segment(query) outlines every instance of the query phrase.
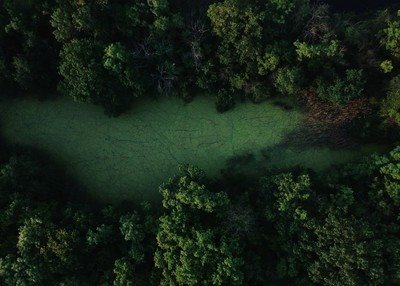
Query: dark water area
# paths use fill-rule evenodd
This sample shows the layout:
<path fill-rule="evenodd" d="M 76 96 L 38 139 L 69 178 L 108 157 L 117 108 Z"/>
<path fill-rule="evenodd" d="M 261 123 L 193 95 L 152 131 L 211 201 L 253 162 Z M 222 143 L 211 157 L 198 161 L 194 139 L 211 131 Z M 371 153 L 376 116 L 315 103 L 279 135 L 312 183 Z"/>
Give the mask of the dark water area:
<path fill-rule="evenodd" d="M 355 13 L 365 12 L 369 10 L 375 10 L 386 7 L 400 4 L 400 0 L 325 0 L 324 2 L 328 3 L 334 10 L 342 12 L 357 12 Z"/>

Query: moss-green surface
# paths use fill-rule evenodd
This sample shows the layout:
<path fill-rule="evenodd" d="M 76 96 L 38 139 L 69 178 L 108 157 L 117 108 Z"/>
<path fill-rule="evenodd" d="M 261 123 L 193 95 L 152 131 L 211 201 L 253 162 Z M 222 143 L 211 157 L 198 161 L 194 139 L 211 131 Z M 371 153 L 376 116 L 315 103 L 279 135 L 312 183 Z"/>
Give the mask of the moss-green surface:
<path fill-rule="evenodd" d="M 300 111 L 285 111 L 268 102 L 257 105 L 249 103 L 239 104 L 232 110 L 223 114 L 216 113 L 212 98 L 199 97 L 187 105 L 178 99 L 146 100 L 138 101 L 130 112 L 117 118 L 110 118 L 104 115 L 101 108 L 87 104 L 75 103 L 68 98 L 42 102 L 32 99 L 16 100 L 0 104 L 2 135 L 11 143 L 17 143 L 36 147 L 47 152 L 67 167 L 68 173 L 78 179 L 93 197 L 105 201 L 113 202 L 125 199 L 132 200 L 153 200 L 159 198 L 158 185 L 174 174 L 179 163 L 192 163 L 207 171 L 208 175 L 217 176 L 220 169 L 225 167 L 228 159 L 239 157 L 243 154 L 253 154 L 248 167 L 258 168 L 259 166 L 282 167 L 290 167 L 298 164 L 320 170 L 335 164 L 349 161 L 361 155 L 375 151 L 374 147 L 366 146 L 360 150 L 344 150 L 336 151 L 325 148 L 310 148 L 279 147 L 279 144 L 289 132 L 293 131 L 301 125 L 303 117 Z M 261 150 L 270 149 L 263 157 Z"/>

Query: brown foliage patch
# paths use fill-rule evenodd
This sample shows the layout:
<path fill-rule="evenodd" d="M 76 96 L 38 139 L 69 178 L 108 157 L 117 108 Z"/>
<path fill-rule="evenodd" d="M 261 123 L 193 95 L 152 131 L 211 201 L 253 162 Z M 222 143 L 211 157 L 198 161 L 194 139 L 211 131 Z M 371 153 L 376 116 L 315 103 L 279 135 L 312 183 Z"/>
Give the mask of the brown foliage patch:
<path fill-rule="evenodd" d="M 345 106 L 339 106 L 329 102 L 323 101 L 317 97 L 316 93 L 312 91 L 305 91 L 300 94 L 300 99 L 305 105 L 308 111 L 306 122 L 311 125 L 331 128 L 335 128 L 343 127 L 355 119 L 369 114 L 372 110 L 367 98 L 363 98 L 352 100 Z"/>
<path fill-rule="evenodd" d="M 328 146 L 332 148 L 350 148 L 358 145 L 352 140 L 348 134 L 348 129 L 349 125 L 354 119 L 368 115 L 372 110 L 367 98 L 354 99 L 345 106 L 339 106 L 329 102 L 323 101 L 317 97 L 314 91 L 309 90 L 302 92 L 299 96 L 300 100 L 305 106 L 307 110 L 307 116 L 305 120 L 305 126 L 286 137 L 285 144 L 293 144 L 293 142 L 297 142 L 296 144 L 301 146 L 320 145 Z"/>

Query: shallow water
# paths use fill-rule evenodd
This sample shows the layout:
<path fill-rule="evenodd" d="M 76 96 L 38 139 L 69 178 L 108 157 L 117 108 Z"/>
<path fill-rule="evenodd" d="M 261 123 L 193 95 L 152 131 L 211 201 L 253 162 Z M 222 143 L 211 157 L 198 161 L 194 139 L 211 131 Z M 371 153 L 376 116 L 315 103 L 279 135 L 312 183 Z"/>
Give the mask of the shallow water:
<path fill-rule="evenodd" d="M 117 118 L 110 118 L 104 115 L 101 108 L 88 104 L 76 103 L 67 98 L 61 98 L 54 101 L 40 101 L 33 99 L 22 99 L 0 103 L 2 136 L 11 143 L 33 146 L 48 153 L 67 168 L 67 173 L 77 179 L 87 190 L 92 197 L 107 202 L 116 202 L 124 200 L 159 200 L 158 186 L 176 173 L 178 165 L 186 163 L 194 164 L 205 170 L 211 176 L 217 176 L 220 170 L 230 164 L 239 164 L 241 168 L 247 168 L 250 172 L 267 167 L 291 167 L 297 165 L 322 170 L 334 164 L 347 162 L 380 149 L 375 146 L 365 146 L 359 150 L 331 150 L 326 147 L 300 149 L 296 147 L 282 147 L 279 143 L 283 141 L 287 135 L 302 124 L 303 114 L 298 110 L 285 111 L 269 102 L 257 105 L 249 103 L 239 104 L 232 110 L 223 114 L 216 113 L 212 98 L 202 96 L 187 104 L 175 98 L 167 98 L 155 101 L 147 99 L 138 101 L 130 112 Z M 248 159 L 241 162 L 242 156 Z"/>

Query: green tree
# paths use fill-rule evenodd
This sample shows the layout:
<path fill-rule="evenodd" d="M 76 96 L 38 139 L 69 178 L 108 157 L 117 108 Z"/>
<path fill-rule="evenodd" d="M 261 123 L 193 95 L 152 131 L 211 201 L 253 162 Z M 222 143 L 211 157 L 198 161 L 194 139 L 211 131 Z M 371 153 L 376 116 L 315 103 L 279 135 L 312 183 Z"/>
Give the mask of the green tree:
<path fill-rule="evenodd" d="M 104 60 L 104 67 L 111 72 L 114 76 L 118 78 L 121 84 L 126 88 L 126 92 L 133 92 L 134 96 L 142 96 L 145 90 L 145 86 L 143 83 L 147 80 L 140 74 L 144 71 L 140 71 L 135 64 L 134 60 L 131 56 L 127 48 L 120 43 L 114 43 L 105 48 L 103 62 Z"/>
<path fill-rule="evenodd" d="M 277 91 L 284 95 L 288 95 L 292 96 L 297 94 L 304 82 L 304 76 L 300 68 L 294 67 L 296 68 L 282 68 L 278 69 L 276 73 L 274 74 L 274 78 L 273 83 Z"/>
<path fill-rule="evenodd" d="M 386 118 L 393 119 L 398 125 L 400 122 L 400 75 L 393 77 L 390 81 L 388 85 L 387 94 L 386 98 L 383 100 L 381 108 L 381 114 Z"/>
<path fill-rule="evenodd" d="M 296 47 L 296 51 L 299 62 L 307 59 L 324 58 L 334 58 L 339 57 L 339 58 L 343 57 L 343 52 L 341 48 L 338 40 L 324 40 L 320 43 L 316 44 L 308 44 L 304 42 L 298 41 L 294 42 L 294 46 Z"/>
<path fill-rule="evenodd" d="M 0 34 L 1 41 L 0 48 L 0 65 L 4 72 L 8 73 L 7 80 L 11 81 L 8 85 L 9 88 L 13 87 L 21 90 L 40 91 L 47 90 L 55 87 L 57 78 L 57 60 L 58 46 L 51 32 L 49 20 L 49 15 L 52 11 L 54 7 L 54 2 L 45 0 L 20 1 L 4 0 L 0 5 L 0 25 L 2 28 Z"/>
<path fill-rule="evenodd" d="M 366 82 L 363 75 L 363 71 L 361 70 L 348 69 L 344 78 L 336 77 L 331 82 L 327 81 L 322 78 L 318 78 L 316 82 L 316 90 L 318 95 L 321 99 L 326 100 L 341 106 L 345 105 L 354 99 L 359 98 L 363 95 L 364 87 Z"/>
<path fill-rule="evenodd" d="M 264 215 L 275 229 L 269 242 L 273 245 L 278 256 L 277 267 L 278 276 L 283 277 L 298 277 L 302 267 L 301 257 L 292 254 L 299 252 L 298 237 L 302 233 L 306 234 L 304 225 L 311 219 L 309 213 L 310 211 L 307 206 L 309 202 L 313 200 L 315 196 L 311 188 L 311 184 L 309 176 L 303 175 L 296 177 L 289 173 L 276 176 L 264 178 L 261 183 L 261 188 L 265 196 L 265 201 L 267 204 Z"/>
<path fill-rule="evenodd" d="M 74 40 L 64 45 L 60 55 L 61 59 L 59 69 L 60 73 L 63 78 L 60 84 L 60 89 L 63 93 L 72 97 L 76 100 L 85 102 L 89 102 L 102 105 L 109 114 L 115 115 L 126 109 L 129 104 L 130 98 L 129 94 L 120 93 L 125 90 L 117 85 L 113 81 L 109 81 L 107 71 L 102 64 L 104 47 L 98 42 L 87 39 L 82 40 Z"/>
<path fill-rule="evenodd" d="M 76 232 L 69 232 L 64 229 L 59 229 L 52 223 L 43 217 L 33 215 L 22 223 L 18 231 L 17 251 L 16 255 L 8 255 L 0 259 L 0 278 L 8 285 L 36 285 L 53 283 L 64 280 L 57 277 L 61 274 L 66 275 L 74 275 L 74 272 L 81 267 L 77 246 L 81 243 Z"/>
<path fill-rule="evenodd" d="M 100 63 L 102 52 L 102 47 L 100 43 L 97 43 L 90 40 L 73 40 L 64 46 L 60 54 L 61 60 L 59 69 L 63 80 L 60 86 L 63 92 L 71 96 L 76 100 L 87 102 L 99 103 L 101 96 L 104 92 L 105 86 L 104 88 L 105 73 L 101 64 Z"/>
<path fill-rule="evenodd" d="M 276 254 L 278 259 L 276 263 L 279 276 L 294 279 L 298 284 L 317 285 L 389 285 L 398 279 L 399 273 L 396 267 L 399 263 L 399 241 L 396 237 L 399 232 L 398 222 L 399 194 L 399 172 L 398 163 L 400 159 L 400 150 L 396 149 L 387 156 L 376 156 L 360 164 L 353 164 L 339 171 L 340 176 L 328 179 L 324 176 L 323 182 L 304 174 L 296 177 L 291 174 L 283 174 L 263 179 L 261 187 L 264 194 L 264 200 L 267 204 L 265 217 L 275 231 L 268 231 L 267 240 Z M 312 190 L 318 188 L 318 192 Z"/>
<path fill-rule="evenodd" d="M 399 21 L 400 13 L 400 9 L 397 13 L 397 17 L 389 17 L 386 22 L 386 26 L 382 31 L 381 43 L 385 48 L 392 56 L 396 58 L 400 58 L 400 20 Z"/>
<path fill-rule="evenodd" d="M 212 30 L 219 38 L 219 45 L 216 55 L 222 72 L 219 80 L 229 87 L 234 90 L 244 91 L 250 98 L 259 101 L 262 94 L 264 99 L 268 97 L 269 93 L 265 91 L 273 72 L 281 66 L 292 64 L 294 57 L 294 50 L 290 44 L 300 33 L 299 24 L 307 15 L 309 6 L 307 1 L 247 1 L 227 0 L 222 2 L 211 4 L 208 10 L 208 16 L 211 20 Z M 285 30 L 285 37 L 281 37 L 280 31 Z"/>
<path fill-rule="evenodd" d="M 89 38 L 99 41 L 110 37 L 111 28 L 114 23 L 113 18 L 113 10 L 114 6 L 108 1 L 80 1 L 58 0 L 55 2 L 57 3 L 56 7 L 51 15 L 51 24 L 54 30 L 53 31 L 55 37 L 59 42 L 66 43 L 74 39 Z"/>
<path fill-rule="evenodd" d="M 43 158 L 38 160 L 39 154 L 33 155 L 32 152 L 18 151 L 18 155 L 14 155 L 0 166 L 0 285 L 41 285 L 45 284 L 64 285 L 79 285 L 108 284 L 121 280 L 122 271 L 128 269 L 121 264 L 125 261 L 134 267 L 125 273 L 140 285 L 150 284 L 153 268 L 153 255 L 155 244 L 156 220 L 148 206 L 136 212 L 118 211 L 110 207 L 105 208 L 99 212 L 86 206 L 67 201 L 60 195 L 66 187 L 62 176 L 53 170 L 56 168 Z"/>
<path fill-rule="evenodd" d="M 166 285 L 176 284 L 181 285 L 196 285 L 200 283 L 211 285 L 240 285 L 243 281 L 243 275 L 241 271 L 242 261 L 238 254 L 239 249 L 238 241 L 233 237 L 221 236 L 216 226 L 207 225 L 206 221 L 212 221 L 229 202 L 225 193 L 221 192 L 215 193 L 208 191 L 203 183 L 204 175 L 192 166 L 184 169 L 182 175 L 172 180 L 160 189 L 163 196 L 163 205 L 167 211 L 160 219 L 160 226 L 157 236 L 158 247 L 155 256 L 156 266 L 161 268 L 163 276 L 161 284 Z"/>

